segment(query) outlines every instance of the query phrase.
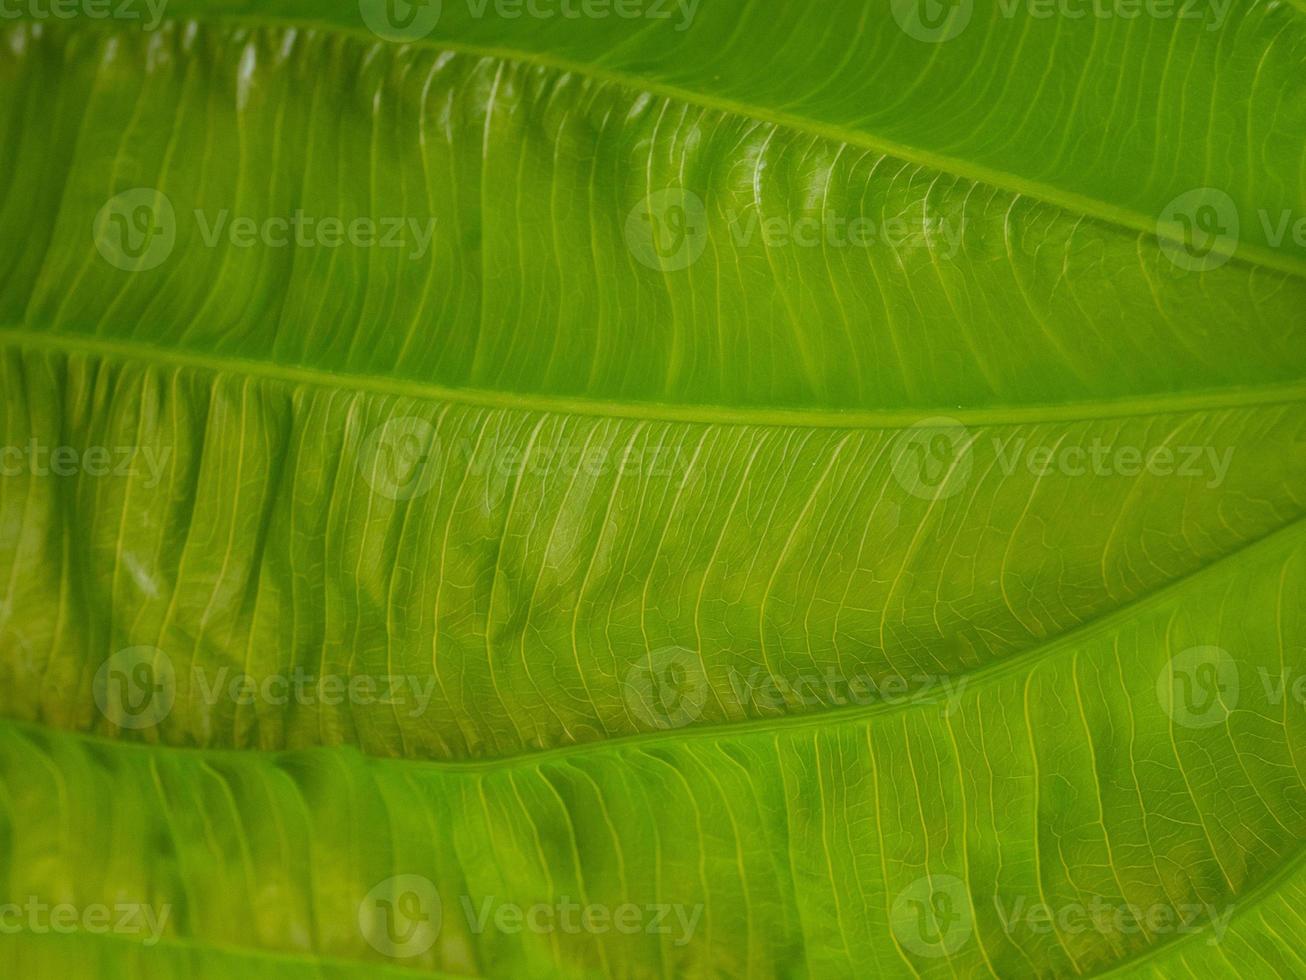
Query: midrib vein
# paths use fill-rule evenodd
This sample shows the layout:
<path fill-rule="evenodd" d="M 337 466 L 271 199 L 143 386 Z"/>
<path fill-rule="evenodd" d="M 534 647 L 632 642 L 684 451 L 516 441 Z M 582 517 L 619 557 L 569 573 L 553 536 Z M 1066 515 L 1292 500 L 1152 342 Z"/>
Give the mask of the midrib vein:
<path fill-rule="evenodd" d="M 1145 216 L 1128 208 L 980 164 L 893 141 L 876 134 L 654 80 L 633 73 L 519 48 L 478 44 L 446 38 L 426 38 L 408 43 L 415 47 L 426 47 L 566 72 L 707 109 L 723 112 L 857 147 L 1060 208 L 1064 211 L 1151 237 L 1158 237 L 1157 216 Z M 260 16 L 203 12 L 189 12 L 186 17 L 217 25 L 230 24 L 248 28 L 280 26 L 324 31 L 378 43 L 378 39 L 363 28 L 324 19 L 279 16 L 272 11 Z M 1232 261 L 1267 268 L 1306 280 L 1306 259 L 1295 258 L 1255 243 L 1240 242 Z M 93 21 L 79 29 L 114 30 L 116 26 Z M 1293 1 L 1306 6 L 1306 0 Z"/>
<path fill-rule="evenodd" d="M 927 708 L 937 709 L 946 697 L 934 696 L 788 715 L 667 730 L 637 732 L 621 736 L 487 758 L 439 759 L 373 755 L 352 744 L 278 749 L 233 748 L 127 741 L 100 734 L 68 729 L 53 729 L 69 736 L 142 751 L 234 758 L 290 756 L 308 752 L 344 750 L 386 767 L 392 765 L 449 773 L 538 768 L 551 762 L 592 754 L 615 753 L 647 746 L 706 741 L 752 735 L 776 735 L 818 728 L 831 729 Z M 1181 592 L 1193 582 L 1251 560 L 1264 552 L 1292 545 L 1299 538 L 1306 537 L 1306 517 L 1298 517 L 1208 563 L 1031 648 L 974 669 L 950 675 L 949 679 L 957 683 L 957 696 L 1016 673 L 1028 671 L 1068 649 L 1077 648 Z M 52 727 L 0 714 L 3 722 L 27 730 L 50 731 Z"/>
<path fill-rule="evenodd" d="M 0 346 L 76 354 L 249 377 L 284 383 L 531 413 L 723 426 L 834 429 L 906 429 L 934 416 L 975 426 L 1068 422 L 1176 414 L 1234 408 L 1288 404 L 1306 401 L 1306 381 L 1149 395 L 1103 401 L 970 408 L 942 405 L 887 409 L 798 409 L 607 401 L 579 397 L 455 387 L 436 383 L 363 374 L 342 373 L 314 367 L 171 349 L 143 343 L 9 325 L 0 327 Z"/>

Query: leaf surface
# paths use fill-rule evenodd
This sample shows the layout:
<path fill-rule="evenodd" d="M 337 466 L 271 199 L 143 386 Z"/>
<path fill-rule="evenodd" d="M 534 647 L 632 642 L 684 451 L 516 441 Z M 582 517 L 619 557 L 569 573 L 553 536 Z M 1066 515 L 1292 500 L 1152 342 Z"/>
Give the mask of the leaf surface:
<path fill-rule="evenodd" d="M 1301 975 L 1302 835 L 1303 510 L 1306 498 L 1306 247 L 1272 233 L 1305 196 L 1304 14 L 1298 4 L 1246 2 L 1212 25 L 1151 17 L 1087 21 L 980 10 L 944 45 L 912 38 L 880 4 L 704 3 L 692 21 L 504 18 L 446 0 L 431 31 L 405 45 L 377 39 L 351 3 L 173 1 L 157 31 L 117 23 L 16 21 L 0 28 L 0 142 L 9 179 L 0 207 L 0 446 L 36 447 L 0 477 L 0 762 L 6 893 L 83 906 L 133 899 L 172 910 L 157 947 L 120 935 L 27 933 L 5 940 L 0 959 L 14 975 L 522 976 Z M 402 957 L 359 915 L 395 875 L 422 875 L 443 900 L 438 936 Z M 637 932 L 475 928 L 477 908 L 565 901 L 641 910 Z M 1173 201 L 1218 187 L 1239 220 L 1212 258 L 1174 240 Z M 166 248 L 130 255 L 104 208 L 142 188 Z M 166 710 L 141 718 L 105 697 L 143 664 L 167 681 Z M 323 244 L 320 222 L 366 219 L 402 244 Z M 1140 928 L 1098 928 L 1098 908 L 1154 911 Z M 289 696 L 295 677 L 352 684 L 344 695 Z M 313 218 L 312 244 L 270 240 L 296 217 Z M 684 216 L 676 248 L 659 253 L 656 223 Z M 72 447 L 81 463 L 60 476 L 54 448 Z"/>

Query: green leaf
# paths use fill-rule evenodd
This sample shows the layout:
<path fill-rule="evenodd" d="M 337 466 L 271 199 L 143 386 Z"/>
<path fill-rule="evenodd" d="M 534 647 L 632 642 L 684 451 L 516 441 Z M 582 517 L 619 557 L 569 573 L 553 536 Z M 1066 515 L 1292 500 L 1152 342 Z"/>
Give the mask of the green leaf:
<path fill-rule="evenodd" d="M 144 5 L 62 18 L 35 6 L 0 28 L 0 558 L 0 964 L 13 976 L 812 976 L 1300 975 L 1306 676 L 1306 239 L 1302 4 L 1150 5 L 1141 16 L 1075 17 L 1023 2 L 922 8 L 902 3 L 664 3 L 490 5 L 172 0 L 158 25 Z"/>

